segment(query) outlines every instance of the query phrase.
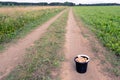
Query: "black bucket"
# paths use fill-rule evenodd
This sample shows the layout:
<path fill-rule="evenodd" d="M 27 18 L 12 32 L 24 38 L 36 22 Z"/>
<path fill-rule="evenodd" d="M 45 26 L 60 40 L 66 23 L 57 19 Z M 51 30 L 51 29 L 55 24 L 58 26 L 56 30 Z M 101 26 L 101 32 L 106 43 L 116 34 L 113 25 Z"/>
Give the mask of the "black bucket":
<path fill-rule="evenodd" d="M 87 66 L 90 59 L 87 55 L 79 55 L 76 57 L 75 56 L 74 60 L 76 64 L 76 71 L 79 73 L 85 73 L 87 70 Z M 86 62 L 81 62 L 75 61 L 77 60 L 75 59 L 79 57 L 82 57 L 87 59 Z"/>

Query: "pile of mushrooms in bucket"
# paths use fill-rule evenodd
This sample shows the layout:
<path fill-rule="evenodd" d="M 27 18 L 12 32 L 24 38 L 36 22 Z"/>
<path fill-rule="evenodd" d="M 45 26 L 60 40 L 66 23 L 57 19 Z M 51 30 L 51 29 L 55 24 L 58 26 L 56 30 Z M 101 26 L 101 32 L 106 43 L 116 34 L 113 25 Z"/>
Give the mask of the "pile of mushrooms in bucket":
<path fill-rule="evenodd" d="M 79 73 L 85 73 L 87 71 L 87 67 L 88 63 L 90 60 L 89 56 L 82 54 L 81 55 L 77 55 L 74 59 L 74 60 L 76 64 L 76 71 Z"/>

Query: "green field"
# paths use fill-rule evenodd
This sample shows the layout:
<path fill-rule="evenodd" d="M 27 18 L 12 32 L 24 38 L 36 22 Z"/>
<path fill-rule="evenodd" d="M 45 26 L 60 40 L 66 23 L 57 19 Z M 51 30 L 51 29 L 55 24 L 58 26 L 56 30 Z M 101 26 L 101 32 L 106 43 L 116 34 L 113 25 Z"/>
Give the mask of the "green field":
<path fill-rule="evenodd" d="M 105 53 L 107 59 L 106 60 L 110 62 L 112 66 L 112 68 L 107 68 L 106 70 L 113 74 L 117 76 L 120 76 L 120 69 L 119 71 L 120 67 L 120 14 L 119 16 L 120 12 L 120 7 L 118 6 L 91 6 L 93 7 L 88 6 L 84 7 L 86 6 L 82 7 L 74 7 L 74 11 L 75 15 L 77 18 L 77 19 L 81 21 L 82 20 L 85 25 L 95 33 L 98 38 L 102 43 L 108 50 L 108 53 L 107 54 Z"/>
<path fill-rule="evenodd" d="M 96 33 L 97 37 L 101 40 L 105 47 L 106 46 L 109 50 L 113 51 L 114 54 L 118 56 L 120 56 L 120 7 L 118 6 L 105 6 L 107 7 L 103 6 L 105 7 L 101 6 L 102 7 L 96 6 L 92 7 L 88 6 L 90 7 L 74 7 L 74 11 L 76 15 L 77 16 L 81 19 L 82 19 L 85 24 L 89 25 L 90 28 Z"/>

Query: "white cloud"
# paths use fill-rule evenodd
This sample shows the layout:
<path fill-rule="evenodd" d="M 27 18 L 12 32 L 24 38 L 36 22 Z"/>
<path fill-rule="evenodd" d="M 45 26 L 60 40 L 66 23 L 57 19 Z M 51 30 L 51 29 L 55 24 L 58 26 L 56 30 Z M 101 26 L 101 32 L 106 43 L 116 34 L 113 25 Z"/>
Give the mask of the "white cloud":
<path fill-rule="evenodd" d="M 77 4 L 82 3 L 120 3 L 120 0 L 0 0 L 1 1 L 9 1 L 22 2 L 67 2 L 65 1 L 73 2 Z"/>

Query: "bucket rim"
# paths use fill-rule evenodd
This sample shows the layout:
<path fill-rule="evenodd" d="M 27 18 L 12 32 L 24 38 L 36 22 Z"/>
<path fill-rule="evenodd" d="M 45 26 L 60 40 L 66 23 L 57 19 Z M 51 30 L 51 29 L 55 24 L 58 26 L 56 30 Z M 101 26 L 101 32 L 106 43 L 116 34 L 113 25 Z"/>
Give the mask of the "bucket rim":
<path fill-rule="evenodd" d="M 90 57 L 84 54 L 80 54 L 76 56 L 75 59 L 78 57 L 80 57 L 84 56 L 88 58 L 88 59 L 85 63 L 89 62 L 90 61 Z"/>

